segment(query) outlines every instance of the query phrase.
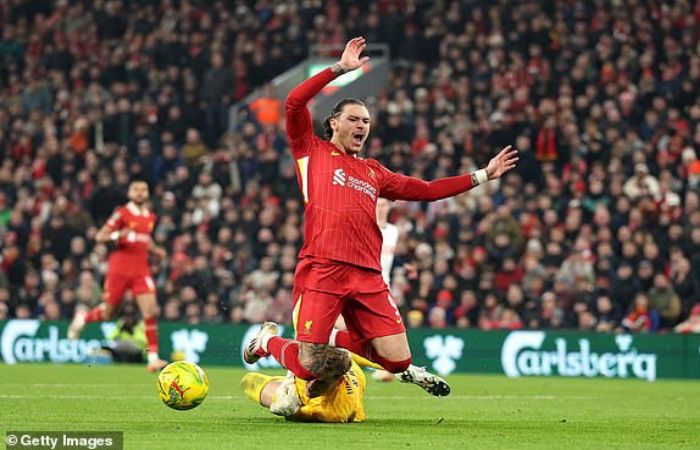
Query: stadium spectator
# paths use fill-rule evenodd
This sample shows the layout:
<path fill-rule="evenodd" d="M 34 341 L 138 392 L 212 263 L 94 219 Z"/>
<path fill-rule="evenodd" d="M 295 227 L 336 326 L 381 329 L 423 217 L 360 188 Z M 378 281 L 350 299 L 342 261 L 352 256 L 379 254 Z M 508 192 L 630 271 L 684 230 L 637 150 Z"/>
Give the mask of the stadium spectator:
<path fill-rule="evenodd" d="M 651 332 L 656 330 L 659 325 L 659 317 L 657 312 L 650 308 L 650 301 L 648 295 L 644 293 L 638 293 L 635 298 L 632 311 L 623 319 L 622 324 L 623 328 L 629 331 L 636 332 Z"/>
<path fill-rule="evenodd" d="M 679 256 L 674 260 L 672 257 L 670 272 L 673 290 L 677 293 L 680 298 L 682 306 L 682 315 L 687 315 L 700 293 L 698 286 L 698 282 L 691 272 L 691 268 L 689 260 L 683 256 Z"/>
<path fill-rule="evenodd" d="M 549 291 L 544 293 L 542 297 L 539 318 L 531 321 L 530 326 L 532 328 L 549 328 L 554 329 L 561 328 L 564 322 L 564 312 L 557 304 L 557 300 L 556 296 L 553 292 Z"/>
<path fill-rule="evenodd" d="M 629 178 L 626 182 L 623 189 L 626 196 L 631 199 L 635 200 L 643 196 L 649 196 L 654 199 L 660 199 L 660 188 L 658 180 L 653 176 L 649 174 L 649 169 L 645 163 L 636 163 L 634 170 L 634 175 Z"/>
<path fill-rule="evenodd" d="M 656 273 L 654 280 L 654 286 L 649 291 L 650 308 L 658 312 L 661 321 L 660 326 L 667 328 L 673 328 L 678 322 L 681 312 L 681 302 L 678 296 L 669 283 L 668 279 L 664 273 Z"/>
<path fill-rule="evenodd" d="M 255 118 L 258 123 L 264 126 L 277 126 L 282 118 L 282 101 L 274 95 L 274 91 L 271 84 L 267 84 L 261 96 L 250 103 L 249 108 L 255 114 Z"/>
<path fill-rule="evenodd" d="M 617 312 L 609 295 L 601 295 L 596 299 L 595 316 L 597 321 L 595 325 L 595 330 L 602 332 L 611 332 L 615 330 L 619 327 L 621 318 L 619 312 Z"/>
<path fill-rule="evenodd" d="M 224 66 L 225 61 L 222 53 L 216 51 L 211 54 L 210 68 L 205 73 L 202 80 L 202 87 L 201 94 L 205 106 L 206 120 L 205 118 L 207 142 L 210 146 L 215 145 L 226 127 L 228 118 L 227 110 L 231 103 L 232 93 L 235 91 L 233 81 L 233 72 L 231 68 Z"/>
<path fill-rule="evenodd" d="M 197 165 L 200 161 L 209 151 L 205 143 L 201 139 L 199 131 L 193 128 L 189 128 L 186 133 L 186 141 L 182 148 L 182 158 L 187 165 L 191 167 Z"/>

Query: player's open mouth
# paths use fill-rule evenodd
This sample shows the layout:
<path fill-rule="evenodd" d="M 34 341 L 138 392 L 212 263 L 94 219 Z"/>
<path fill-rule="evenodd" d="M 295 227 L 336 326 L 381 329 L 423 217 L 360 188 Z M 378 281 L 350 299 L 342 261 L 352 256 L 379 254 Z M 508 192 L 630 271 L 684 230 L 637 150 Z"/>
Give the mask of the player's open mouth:
<path fill-rule="evenodd" d="M 362 145 L 363 140 L 365 136 L 364 134 L 360 133 L 356 133 L 352 135 L 352 138 L 353 144 L 358 145 Z"/>

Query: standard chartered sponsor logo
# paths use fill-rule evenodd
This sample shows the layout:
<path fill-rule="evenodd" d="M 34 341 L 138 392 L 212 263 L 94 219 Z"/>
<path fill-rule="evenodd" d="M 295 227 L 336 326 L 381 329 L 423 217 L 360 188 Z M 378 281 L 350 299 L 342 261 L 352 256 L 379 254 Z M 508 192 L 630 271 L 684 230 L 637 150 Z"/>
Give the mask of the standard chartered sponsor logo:
<path fill-rule="evenodd" d="M 0 336 L 2 359 L 7 364 L 14 364 L 20 362 L 39 362 L 43 361 L 60 362 L 82 362 L 87 354 L 96 349 L 101 347 L 101 342 L 95 339 L 89 340 L 78 340 L 74 341 L 64 338 L 59 338 L 59 327 L 54 325 L 47 325 L 48 336 L 41 338 L 36 336 L 41 324 L 39 320 L 11 320 L 6 323 Z"/>
<path fill-rule="evenodd" d="M 345 173 L 343 169 L 336 169 L 334 172 L 333 180 L 332 184 L 334 185 L 345 186 Z"/>
<path fill-rule="evenodd" d="M 369 183 L 365 181 L 356 178 L 352 176 L 349 176 L 349 181 L 348 186 L 365 194 L 369 196 L 374 200 L 376 196 L 376 189 Z"/>
<path fill-rule="evenodd" d="M 656 377 L 657 354 L 641 353 L 632 347 L 633 339 L 632 335 L 620 335 L 615 339 L 619 352 L 598 353 L 591 351 L 590 339 L 584 338 L 578 339 L 578 349 L 569 349 L 565 338 L 555 338 L 555 347 L 553 351 L 541 350 L 546 336 L 545 331 L 516 331 L 509 334 L 502 347 L 501 358 L 502 367 L 507 376 L 516 377 L 523 375 L 535 375 L 546 376 L 551 375 L 592 377 L 600 375 L 608 377 L 618 377 L 622 378 L 633 377 L 654 381 Z"/>

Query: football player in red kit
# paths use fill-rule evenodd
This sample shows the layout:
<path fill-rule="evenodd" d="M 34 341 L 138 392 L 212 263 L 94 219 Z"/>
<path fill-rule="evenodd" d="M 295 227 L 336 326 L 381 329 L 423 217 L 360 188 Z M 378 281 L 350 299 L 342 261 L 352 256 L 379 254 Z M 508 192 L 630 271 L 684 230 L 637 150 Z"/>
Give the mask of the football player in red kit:
<path fill-rule="evenodd" d="M 101 243 L 113 242 L 115 246 L 109 257 L 109 264 L 104 286 L 103 303 L 88 311 L 83 308 L 78 310 L 68 330 L 68 338 L 77 339 L 86 323 L 110 320 L 114 317 L 126 291 L 131 291 L 141 311 L 144 320 L 147 343 L 147 367 L 150 372 L 159 371 L 168 363 L 158 357 L 158 347 L 156 287 L 151 274 L 148 258 L 150 251 L 162 258 L 166 255 L 163 250 L 155 246 L 151 236 L 156 222 L 156 215 L 145 207 L 149 197 L 149 188 L 144 180 L 134 180 L 129 184 L 128 193 L 129 203 L 118 208 L 96 235 L 96 242 Z"/>
<path fill-rule="evenodd" d="M 359 156 L 370 130 L 370 115 L 363 102 L 355 99 L 346 99 L 338 103 L 324 123 L 327 141 L 315 136 L 307 103 L 329 83 L 339 76 L 362 66 L 369 58 L 360 56 L 367 46 L 363 37 L 349 40 L 339 62 L 293 88 L 286 101 L 287 132 L 297 171 L 297 178 L 305 205 L 305 236 L 295 274 L 294 289 L 296 340 L 287 340 L 275 335 L 275 327 L 267 323 L 245 348 L 244 357 L 249 363 L 270 354 L 299 378 L 318 381 L 316 388 L 309 384 L 312 395 L 318 395 L 335 381 L 322 377 L 328 352 L 338 351 L 328 343 L 334 323 L 342 312 L 348 330 L 336 334 L 334 343 L 376 363 L 393 373 L 405 372 L 411 362 L 411 354 L 401 316 L 382 277 L 380 262 L 382 235 L 376 221 L 376 204 L 379 197 L 394 200 L 433 201 L 457 195 L 499 176 L 516 166 L 517 151 L 508 146 L 499 152 L 486 167 L 473 173 L 444 178 L 429 182 L 392 172 L 374 159 L 364 159 Z"/>

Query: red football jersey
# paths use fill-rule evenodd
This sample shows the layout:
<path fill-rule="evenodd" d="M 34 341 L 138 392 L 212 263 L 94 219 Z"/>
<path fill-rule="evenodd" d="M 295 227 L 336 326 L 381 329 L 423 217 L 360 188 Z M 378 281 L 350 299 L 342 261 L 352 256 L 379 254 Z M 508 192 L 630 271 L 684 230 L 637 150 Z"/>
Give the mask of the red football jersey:
<path fill-rule="evenodd" d="M 297 180 L 305 201 L 305 238 L 299 257 L 313 256 L 352 264 L 381 272 L 380 259 L 382 243 L 382 234 L 376 222 L 376 201 L 378 196 L 393 200 L 422 200 L 431 201 L 459 194 L 472 187 L 471 175 L 464 175 L 428 182 L 392 172 L 373 159 L 365 159 L 342 152 L 330 142 L 314 136 L 311 119 L 306 103 L 336 76 L 330 70 L 326 70 L 307 80 L 290 92 L 286 105 L 287 131 L 293 156 L 296 163 Z"/>
<path fill-rule="evenodd" d="M 131 202 L 116 209 L 105 225 L 112 231 L 130 230 L 128 234 L 117 241 L 116 248 L 109 256 L 109 271 L 123 276 L 145 276 L 150 275 L 150 269 L 148 261 L 148 254 L 151 237 L 156 221 L 156 215 L 147 209 L 140 209 Z"/>

